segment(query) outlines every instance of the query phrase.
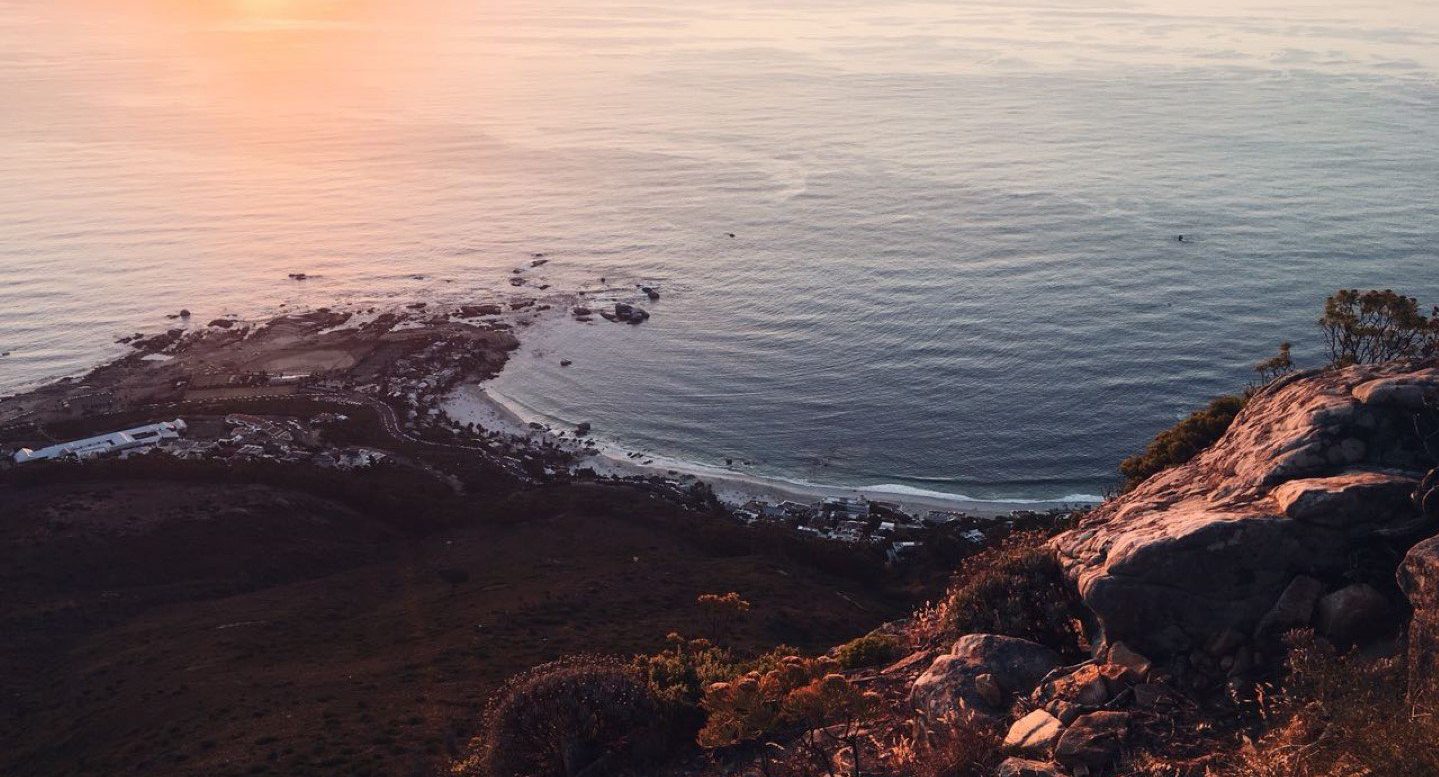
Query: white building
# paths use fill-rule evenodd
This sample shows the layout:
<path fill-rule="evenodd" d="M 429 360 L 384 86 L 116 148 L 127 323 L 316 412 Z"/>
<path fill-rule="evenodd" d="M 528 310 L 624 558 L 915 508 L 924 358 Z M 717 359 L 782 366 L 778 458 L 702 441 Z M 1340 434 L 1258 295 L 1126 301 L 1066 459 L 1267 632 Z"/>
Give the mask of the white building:
<path fill-rule="evenodd" d="M 12 455 L 16 463 L 72 457 L 82 459 L 116 452 L 157 445 L 163 441 L 177 438 L 188 428 L 183 420 L 178 419 L 98 436 L 59 444 L 36 450 L 22 448 Z"/>

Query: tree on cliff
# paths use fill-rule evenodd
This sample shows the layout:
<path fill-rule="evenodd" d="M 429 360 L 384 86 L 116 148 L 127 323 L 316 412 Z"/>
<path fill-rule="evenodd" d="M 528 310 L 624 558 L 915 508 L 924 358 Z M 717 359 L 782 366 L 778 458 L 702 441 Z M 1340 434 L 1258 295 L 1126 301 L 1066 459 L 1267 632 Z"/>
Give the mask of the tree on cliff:
<path fill-rule="evenodd" d="M 1291 352 L 1292 346 L 1288 341 L 1280 343 L 1278 354 L 1254 365 L 1254 370 L 1259 376 L 1260 386 L 1266 385 L 1283 376 L 1293 372 L 1294 368 Z"/>
<path fill-rule="evenodd" d="M 1387 289 L 1362 291 L 1352 289 L 1338 291 L 1326 300 L 1324 314 L 1318 321 L 1330 354 L 1331 364 L 1335 366 L 1376 363 L 1402 358 L 1422 358 L 1439 354 L 1439 308 L 1432 309 L 1429 316 L 1423 314 L 1416 299 Z"/>

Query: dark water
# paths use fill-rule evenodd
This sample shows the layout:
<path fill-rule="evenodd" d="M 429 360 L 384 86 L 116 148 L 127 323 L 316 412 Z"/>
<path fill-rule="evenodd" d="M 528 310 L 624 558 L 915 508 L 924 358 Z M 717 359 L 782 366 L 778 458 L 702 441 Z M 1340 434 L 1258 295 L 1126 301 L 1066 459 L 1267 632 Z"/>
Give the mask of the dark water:
<path fill-rule="evenodd" d="M 1226 4 L 1146 1 L 1108 10 L 1074 4 L 682 3 L 401 3 L 290 1 L 61 3 L 0 2 L 0 351 L 0 391 L 78 371 L 114 353 L 113 336 L 165 326 L 163 314 L 187 306 L 199 318 L 371 300 L 470 299 L 538 250 L 552 258 L 544 277 L 559 289 L 607 278 L 658 283 L 665 293 L 642 328 L 561 323 L 536 332 L 496 388 L 542 414 L 587 422 L 620 444 L 711 463 L 747 458 L 756 472 L 834 484 L 889 484 L 989 498 L 1054 498 L 1102 491 L 1120 458 L 1209 397 L 1244 385 L 1252 363 L 1292 339 L 1302 360 L 1317 360 L 1314 318 L 1325 295 L 1339 286 L 1392 286 L 1439 303 L 1439 12 L 1425 2 Z M 321 276 L 300 286 L 284 279 L 297 269 Z"/>

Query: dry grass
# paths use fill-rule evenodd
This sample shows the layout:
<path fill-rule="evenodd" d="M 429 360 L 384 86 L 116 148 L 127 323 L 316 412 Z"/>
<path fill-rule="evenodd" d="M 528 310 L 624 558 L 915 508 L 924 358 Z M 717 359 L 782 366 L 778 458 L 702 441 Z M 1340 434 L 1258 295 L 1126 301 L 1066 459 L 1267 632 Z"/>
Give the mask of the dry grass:
<path fill-rule="evenodd" d="M 1431 698 L 1406 699 L 1403 657 L 1368 659 L 1355 655 L 1341 655 L 1306 632 L 1291 635 L 1290 672 L 1282 688 L 1263 705 L 1270 729 L 1240 751 L 1225 777 L 1439 777 L 1439 700 Z"/>
<path fill-rule="evenodd" d="M 1000 750 L 1003 740 L 1001 731 L 978 723 L 961 723 L 956 720 L 950 725 L 937 727 L 935 731 L 904 740 L 892 750 L 888 760 L 895 773 L 909 777 L 988 777 L 1002 758 Z"/>

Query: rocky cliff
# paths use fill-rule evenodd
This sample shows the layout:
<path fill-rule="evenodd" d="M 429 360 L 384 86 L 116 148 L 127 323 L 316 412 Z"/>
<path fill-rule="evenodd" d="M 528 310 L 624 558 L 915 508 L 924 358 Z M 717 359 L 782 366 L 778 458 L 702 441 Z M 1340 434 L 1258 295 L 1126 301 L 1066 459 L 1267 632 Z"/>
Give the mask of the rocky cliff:
<path fill-rule="evenodd" d="M 1093 658 L 1066 667 L 1048 646 L 995 635 L 966 635 L 921 671 L 910 685 L 908 703 L 918 731 L 938 737 L 954 727 L 996 726 L 1007 733 L 1000 751 L 1009 757 L 992 773 L 1007 777 L 1062 777 L 1066 775 L 1247 774 L 1245 757 L 1226 757 L 1224 728 L 1249 705 L 1262 705 L 1259 683 L 1275 683 L 1286 647 L 1279 638 L 1292 629 L 1313 628 L 1326 649 L 1365 645 L 1381 666 L 1406 654 L 1403 626 L 1412 609 L 1407 631 L 1408 682 L 1355 692 L 1350 703 L 1384 705 L 1371 711 L 1321 708 L 1316 719 L 1290 713 L 1274 753 L 1307 752 L 1329 742 L 1316 760 L 1354 758 L 1350 740 L 1381 741 L 1412 774 L 1431 774 L 1434 758 L 1409 759 L 1405 735 L 1427 743 L 1431 735 L 1411 721 L 1389 733 L 1388 716 L 1407 706 L 1430 709 L 1439 684 L 1439 525 L 1439 368 L 1391 364 L 1293 375 L 1256 393 L 1222 438 L 1192 461 L 1152 477 L 1134 490 L 1108 502 L 1050 541 L 1066 577 L 1078 589 L 1090 627 Z M 1383 769 L 1342 773 L 1387 773 L 1394 762 L 1375 759 Z M 1347 715 L 1332 733 L 1323 717 Z"/>
<path fill-rule="evenodd" d="M 1104 642 L 1122 641 L 1154 657 L 1249 641 L 1264 631 L 1316 624 L 1338 641 L 1358 640 L 1403 606 L 1366 584 L 1352 582 L 1355 558 L 1398 553 L 1434 531 L 1435 510 L 1425 511 L 1411 497 L 1434 462 L 1421 436 L 1439 393 L 1439 369 L 1390 364 L 1297 374 L 1258 391 L 1221 440 L 1188 463 L 1154 476 L 1134 490 L 1103 505 L 1053 542 L 1068 577 L 1077 585 Z"/>

